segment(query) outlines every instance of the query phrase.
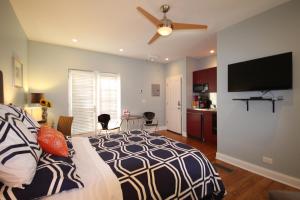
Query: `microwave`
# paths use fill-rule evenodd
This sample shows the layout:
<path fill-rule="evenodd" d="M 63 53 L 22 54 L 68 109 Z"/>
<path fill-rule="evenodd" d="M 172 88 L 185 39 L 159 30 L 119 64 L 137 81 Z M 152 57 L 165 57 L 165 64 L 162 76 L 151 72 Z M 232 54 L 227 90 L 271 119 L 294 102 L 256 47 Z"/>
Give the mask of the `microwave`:
<path fill-rule="evenodd" d="M 196 93 L 203 93 L 208 92 L 208 83 L 203 83 L 205 84 L 193 84 L 193 92 Z"/>

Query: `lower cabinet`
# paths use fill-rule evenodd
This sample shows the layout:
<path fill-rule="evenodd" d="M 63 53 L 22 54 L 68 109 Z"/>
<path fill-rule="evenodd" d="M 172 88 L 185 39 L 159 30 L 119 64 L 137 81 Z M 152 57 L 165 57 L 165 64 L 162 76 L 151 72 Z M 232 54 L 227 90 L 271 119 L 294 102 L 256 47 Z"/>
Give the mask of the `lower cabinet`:
<path fill-rule="evenodd" d="M 190 109 L 188 109 L 187 112 L 187 133 L 188 137 L 191 137 L 199 139 L 204 142 L 206 142 L 212 144 L 217 144 L 216 123 L 216 112 L 212 111 L 202 111 Z"/>
<path fill-rule="evenodd" d="M 213 115 L 216 113 L 214 112 L 206 111 L 203 113 L 204 127 L 204 134 L 203 132 L 204 137 L 204 141 L 211 144 L 217 144 L 217 136 L 214 130 L 213 123 Z"/>
<path fill-rule="evenodd" d="M 202 113 L 197 111 L 195 111 L 191 110 L 187 112 L 187 131 L 188 137 L 192 137 L 200 139 L 202 139 L 202 134 L 201 136 L 203 126 L 202 119 Z"/>

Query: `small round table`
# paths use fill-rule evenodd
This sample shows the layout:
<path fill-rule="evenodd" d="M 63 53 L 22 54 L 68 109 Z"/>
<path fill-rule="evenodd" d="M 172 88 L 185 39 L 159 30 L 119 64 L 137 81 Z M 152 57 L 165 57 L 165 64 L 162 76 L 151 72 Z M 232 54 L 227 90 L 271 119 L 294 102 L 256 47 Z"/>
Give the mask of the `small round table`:
<path fill-rule="evenodd" d="M 126 121 L 126 131 L 128 131 L 128 125 L 129 121 L 133 121 L 133 123 L 134 125 L 134 121 L 138 120 L 139 122 L 139 120 L 144 118 L 143 117 L 142 115 L 122 115 L 121 117 L 122 123 L 121 121 L 121 126 L 124 120 Z"/>

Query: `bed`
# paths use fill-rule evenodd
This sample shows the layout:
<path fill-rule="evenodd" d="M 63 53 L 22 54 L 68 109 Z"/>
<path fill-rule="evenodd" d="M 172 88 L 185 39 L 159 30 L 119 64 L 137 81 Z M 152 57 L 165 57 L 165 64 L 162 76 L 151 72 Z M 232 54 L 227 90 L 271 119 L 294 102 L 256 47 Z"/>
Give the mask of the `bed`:
<path fill-rule="evenodd" d="M 78 175 L 79 175 L 84 186 L 79 189 L 72 189 L 42 198 L 48 200 L 61 200 L 70 199 L 83 200 L 87 199 L 92 200 L 115 200 L 124 199 L 128 200 L 143 199 L 222 199 L 225 193 L 225 189 L 222 181 L 212 165 L 205 156 L 199 151 L 187 145 L 160 135 L 141 130 L 133 130 L 131 131 L 101 135 L 92 137 L 76 137 L 70 138 L 75 152 L 72 158 Z M 3 96 L 3 84 L 1 84 L 1 91 L 0 97 Z M 0 187 L 1 193 L 6 190 Z M 0 83 L 3 83 L 1 77 Z"/>
<path fill-rule="evenodd" d="M 74 157 L 78 172 L 85 184 L 83 189 L 64 192 L 47 198 L 49 200 L 62 200 L 66 198 L 73 199 L 139 199 L 222 199 L 225 191 L 225 189 L 220 177 L 205 156 L 197 150 L 189 146 L 159 135 L 140 130 L 111 134 L 107 134 L 99 136 L 86 138 L 80 137 L 73 137 L 72 140 L 76 153 Z"/>

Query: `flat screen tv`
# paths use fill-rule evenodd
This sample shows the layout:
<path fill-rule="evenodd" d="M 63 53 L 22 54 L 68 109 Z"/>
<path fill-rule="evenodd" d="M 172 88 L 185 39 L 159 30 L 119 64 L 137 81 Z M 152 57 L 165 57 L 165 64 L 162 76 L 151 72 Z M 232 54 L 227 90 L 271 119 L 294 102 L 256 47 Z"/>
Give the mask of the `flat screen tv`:
<path fill-rule="evenodd" d="M 289 53 L 285 53 L 262 58 L 241 62 L 228 65 L 228 92 L 253 91 L 260 91 L 279 90 L 283 90 L 292 89 L 293 75 L 292 52 L 287 52 Z"/>

